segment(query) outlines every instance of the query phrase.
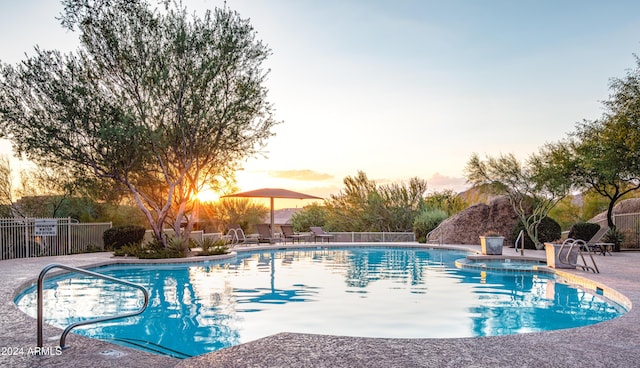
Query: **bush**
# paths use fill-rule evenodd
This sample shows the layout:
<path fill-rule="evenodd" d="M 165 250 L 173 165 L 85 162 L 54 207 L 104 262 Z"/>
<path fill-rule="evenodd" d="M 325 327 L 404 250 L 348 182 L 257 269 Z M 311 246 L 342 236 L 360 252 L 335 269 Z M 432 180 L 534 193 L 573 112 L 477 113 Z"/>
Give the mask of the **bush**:
<path fill-rule="evenodd" d="M 326 220 L 328 215 L 326 207 L 315 204 L 306 206 L 300 211 L 293 213 L 291 217 L 291 224 L 295 231 L 303 232 L 310 231 L 310 226 L 318 226 L 323 227 L 325 231 L 332 230 L 332 229 L 326 227 Z"/>
<path fill-rule="evenodd" d="M 607 243 L 611 243 L 615 244 L 613 250 L 619 253 L 621 245 L 625 238 L 625 234 L 619 230 L 615 228 L 611 228 L 604 234 L 603 239 L 603 241 Z"/>
<path fill-rule="evenodd" d="M 119 248 L 120 249 L 115 249 L 113 252 L 114 256 L 129 256 L 138 257 L 138 255 L 142 253 L 142 251 L 143 247 L 139 244 L 126 244 Z"/>
<path fill-rule="evenodd" d="M 110 250 L 118 250 L 128 244 L 140 244 L 144 237 L 145 231 L 146 231 L 144 227 L 136 226 L 120 226 L 107 229 L 103 234 L 103 238 L 105 249 Z"/>
<path fill-rule="evenodd" d="M 133 256 L 144 259 L 184 258 L 188 254 L 189 248 L 189 241 L 180 239 L 173 238 L 168 241 L 167 247 L 165 247 L 160 243 L 155 240 L 150 241 L 142 245 L 141 243 L 127 244 L 114 251 L 114 255 L 119 256 Z"/>
<path fill-rule="evenodd" d="M 204 238 L 201 246 L 203 250 L 196 255 L 200 256 L 219 255 L 228 253 L 228 247 L 225 243 L 225 241 L 220 239 L 215 241 L 210 238 Z"/>
<path fill-rule="evenodd" d="M 437 227 L 441 222 L 448 218 L 448 215 L 446 211 L 439 209 L 426 209 L 421 211 L 415 219 L 413 225 L 413 229 L 415 234 L 418 241 L 423 243 L 426 242 L 426 238 L 427 234 Z"/>
<path fill-rule="evenodd" d="M 586 241 L 589 241 L 600 229 L 600 225 L 596 223 L 580 222 L 581 223 L 576 223 L 571 226 L 568 236 L 568 238 L 579 239 Z"/>
<path fill-rule="evenodd" d="M 538 226 L 538 240 L 542 243 L 548 242 L 552 242 L 561 238 L 561 227 L 556 221 L 549 217 L 544 217 L 541 221 Z M 524 229 L 525 243 L 525 249 L 537 249 L 532 239 L 528 235 L 525 229 L 524 225 L 521 221 L 516 224 L 516 226 L 514 227 L 512 239 L 516 239 L 520 231 Z"/>
<path fill-rule="evenodd" d="M 167 245 L 166 249 L 169 254 L 174 254 L 178 256 L 172 256 L 167 258 L 178 258 L 185 257 L 189 254 L 191 245 L 192 244 L 191 239 L 187 238 L 177 237 L 173 237 L 167 240 Z"/>

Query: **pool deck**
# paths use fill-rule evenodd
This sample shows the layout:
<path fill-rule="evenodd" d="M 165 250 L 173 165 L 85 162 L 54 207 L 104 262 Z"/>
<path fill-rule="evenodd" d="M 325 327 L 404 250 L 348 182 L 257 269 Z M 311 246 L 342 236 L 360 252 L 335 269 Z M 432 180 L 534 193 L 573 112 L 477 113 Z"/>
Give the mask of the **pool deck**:
<path fill-rule="evenodd" d="M 605 295 L 619 298 L 635 307 L 620 318 L 585 327 L 547 332 L 493 337 L 444 339 L 405 339 L 359 338 L 321 335 L 282 333 L 212 353 L 184 360 L 180 360 L 146 353 L 73 334 L 67 337 L 68 348 L 58 355 L 33 355 L 36 344 L 36 320 L 21 312 L 13 302 L 14 297 L 21 289 L 35 280 L 43 267 L 51 263 L 60 263 L 71 266 L 86 266 L 114 262 L 110 253 L 97 253 L 58 257 L 48 257 L 0 261 L 0 367 L 158 367 L 226 367 L 449 367 L 631 367 L 640 365 L 640 308 L 634 308 L 640 304 L 640 252 L 622 252 L 607 256 L 594 256 L 600 271 L 599 275 L 579 270 L 562 270 L 561 274 L 574 282 L 602 288 Z M 52 347 L 57 346 L 61 330 L 50 326 L 44 326 L 45 346 Z M 525 256 L 544 259 L 544 251 L 525 250 Z M 513 249 L 504 248 L 504 256 L 519 257 Z M 466 249 L 479 251 L 479 246 L 457 246 Z"/>

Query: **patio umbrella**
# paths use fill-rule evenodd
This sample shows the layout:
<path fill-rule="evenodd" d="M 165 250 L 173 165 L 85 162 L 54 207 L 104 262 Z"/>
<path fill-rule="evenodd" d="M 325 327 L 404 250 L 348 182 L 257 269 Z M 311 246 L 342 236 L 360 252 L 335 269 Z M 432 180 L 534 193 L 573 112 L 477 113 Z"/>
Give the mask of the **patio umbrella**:
<path fill-rule="evenodd" d="M 323 199 L 320 197 L 314 196 L 285 189 L 277 188 L 263 188 L 261 189 L 236 193 L 228 195 L 222 196 L 222 198 L 236 197 L 255 198 L 270 198 L 270 228 L 271 234 L 273 237 L 274 221 L 274 198 L 295 199 Z"/>

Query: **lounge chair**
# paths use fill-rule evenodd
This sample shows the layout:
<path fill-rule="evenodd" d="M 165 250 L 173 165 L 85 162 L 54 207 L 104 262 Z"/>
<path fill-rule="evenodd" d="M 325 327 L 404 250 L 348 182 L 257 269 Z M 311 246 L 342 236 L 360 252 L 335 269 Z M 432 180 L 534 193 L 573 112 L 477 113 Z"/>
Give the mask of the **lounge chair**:
<path fill-rule="evenodd" d="M 319 237 L 321 242 L 324 242 L 324 239 L 326 239 L 328 243 L 333 237 L 333 235 L 325 232 L 321 227 L 309 227 L 312 232 L 314 237 L 314 242 Z"/>
<path fill-rule="evenodd" d="M 609 229 L 605 227 L 601 227 L 588 242 L 586 242 L 585 246 L 589 251 L 594 253 L 598 253 L 604 256 L 608 253 L 612 256 L 611 251 L 615 243 L 609 243 L 600 241 L 605 234 Z"/>
<path fill-rule="evenodd" d="M 295 243 L 296 239 L 299 243 L 301 239 L 305 239 L 309 236 L 308 235 L 295 233 L 292 225 L 280 225 L 282 232 L 284 243 L 286 244 L 287 239 L 291 239 L 292 243 Z"/>
<path fill-rule="evenodd" d="M 257 231 L 259 236 L 258 235 L 259 242 L 267 242 L 271 244 L 275 243 L 281 240 L 272 235 L 269 224 L 256 224 Z"/>

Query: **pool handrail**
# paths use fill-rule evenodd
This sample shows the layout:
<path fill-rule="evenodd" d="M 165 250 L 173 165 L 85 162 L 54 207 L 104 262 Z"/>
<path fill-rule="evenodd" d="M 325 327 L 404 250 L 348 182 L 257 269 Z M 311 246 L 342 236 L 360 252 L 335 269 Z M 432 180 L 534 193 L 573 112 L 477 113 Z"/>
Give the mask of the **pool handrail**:
<path fill-rule="evenodd" d="M 37 347 L 43 347 L 43 285 L 45 276 L 47 272 L 54 268 L 60 268 L 71 272 L 75 272 L 118 283 L 136 288 L 142 291 L 144 296 L 144 302 L 141 308 L 136 311 L 114 316 L 97 318 L 74 323 L 65 328 L 60 338 L 60 348 L 66 348 L 65 343 L 67 334 L 74 328 L 80 326 L 134 316 L 141 314 L 146 310 L 149 302 L 149 293 L 145 287 L 135 283 L 79 268 L 60 264 L 53 263 L 46 266 L 40 273 L 37 284 Z"/>
<path fill-rule="evenodd" d="M 516 254 L 518 251 L 518 243 L 520 243 L 520 250 L 521 256 L 525 256 L 524 255 L 525 237 L 524 230 L 520 230 L 520 231 L 514 243 Z"/>
<path fill-rule="evenodd" d="M 594 273 L 599 273 L 599 270 L 593 257 L 592 253 L 586 245 L 586 241 L 579 239 L 568 238 L 562 243 L 558 252 L 558 258 L 559 262 L 563 264 L 568 265 L 575 267 L 580 267 L 584 271 L 591 271 Z M 594 267 L 588 265 L 583 253 L 583 249 L 587 249 L 586 250 L 589 256 Z M 570 258 L 571 254 L 575 248 L 577 253 L 576 258 L 576 263 L 572 262 Z M 565 254 L 563 258 L 563 251 L 566 245 L 570 246 L 569 247 Z M 579 255 L 582 261 L 582 264 L 577 263 L 577 256 Z"/>

